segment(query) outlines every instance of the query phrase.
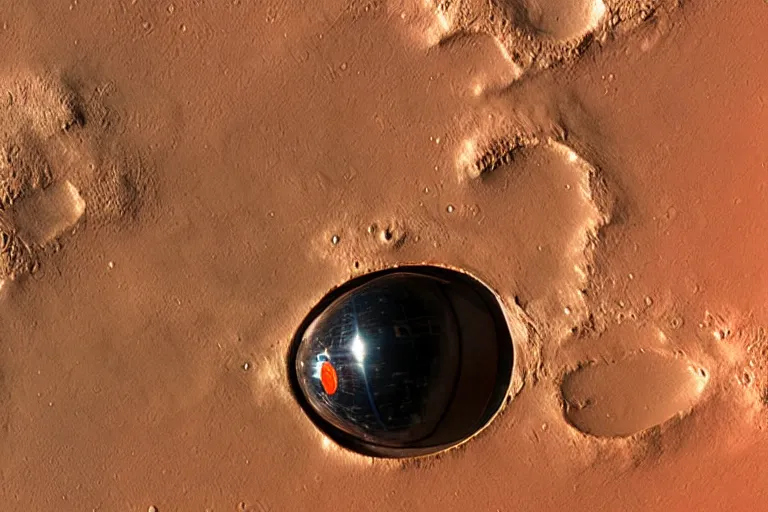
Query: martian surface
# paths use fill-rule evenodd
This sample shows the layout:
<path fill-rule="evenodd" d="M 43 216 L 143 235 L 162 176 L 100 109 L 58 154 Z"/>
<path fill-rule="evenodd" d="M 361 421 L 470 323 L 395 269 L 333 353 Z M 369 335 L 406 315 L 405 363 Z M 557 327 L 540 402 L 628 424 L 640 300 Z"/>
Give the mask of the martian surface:
<path fill-rule="evenodd" d="M 0 1 L 0 509 L 9 511 L 252 512 L 293 511 L 615 511 L 764 510 L 768 499 L 768 41 L 768 3 L 667 0 L 210 0 Z M 460 445 L 424 457 L 371 457 L 338 444 L 309 419 L 290 387 L 290 346 L 307 314 L 331 291 L 364 274 L 409 265 L 430 265 L 467 273 L 491 289 L 504 312 L 516 355 L 507 397 L 493 420 Z"/>

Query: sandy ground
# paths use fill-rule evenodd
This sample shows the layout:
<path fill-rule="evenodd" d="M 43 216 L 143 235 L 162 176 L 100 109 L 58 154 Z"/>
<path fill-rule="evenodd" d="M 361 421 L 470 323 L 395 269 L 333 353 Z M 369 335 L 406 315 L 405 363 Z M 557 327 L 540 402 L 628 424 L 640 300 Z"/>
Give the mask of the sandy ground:
<path fill-rule="evenodd" d="M 13 2 L 0 1 L 0 322 L 0 509 L 97 511 L 464 510 L 762 510 L 766 501 L 768 442 L 768 222 L 768 6 L 763 2 L 630 2 L 341 0 L 274 2 L 245 0 Z M 285 362 L 291 340 L 305 315 L 330 289 L 361 273 L 407 263 L 431 263 L 465 270 L 491 286 L 508 312 L 517 356 L 512 398 L 492 424 L 461 447 L 423 460 L 373 459 L 339 448 L 314 427 L 290 394 Z"/>

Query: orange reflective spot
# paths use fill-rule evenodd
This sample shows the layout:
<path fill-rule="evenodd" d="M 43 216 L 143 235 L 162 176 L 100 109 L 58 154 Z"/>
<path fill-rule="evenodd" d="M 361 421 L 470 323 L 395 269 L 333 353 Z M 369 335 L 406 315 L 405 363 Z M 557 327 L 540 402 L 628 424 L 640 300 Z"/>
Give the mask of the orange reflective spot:
<path fill-rule="evenodd" d="M 321 383 L 324 390 L 328 395 L 333 395 L 337 391 L 338 385 L 338 379 L 336 371 L 330 362 L 324 361 L 321 367 Z"/>

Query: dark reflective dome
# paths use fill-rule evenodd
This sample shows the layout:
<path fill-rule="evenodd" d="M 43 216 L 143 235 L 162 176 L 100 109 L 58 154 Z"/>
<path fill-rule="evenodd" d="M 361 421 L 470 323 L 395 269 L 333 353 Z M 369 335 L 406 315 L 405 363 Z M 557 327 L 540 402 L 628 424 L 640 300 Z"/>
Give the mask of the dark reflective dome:
<path fill-rule="evenodd" d="M 292 375 L 298 398 L 316 424 L 339 443 L 363 453 L 385 456 L 410 456 L 438 451 L 460 442 L 484 426 L 501 406 L 509 386 L 512 366 L 512 344 L 503 314 L 493 294 L 479 282 L 461 273 L 432 267 L 410 267 L 374 273 L 354 280 L 329 295 L 312 311 L 300 329 L 291 354 Z"/>

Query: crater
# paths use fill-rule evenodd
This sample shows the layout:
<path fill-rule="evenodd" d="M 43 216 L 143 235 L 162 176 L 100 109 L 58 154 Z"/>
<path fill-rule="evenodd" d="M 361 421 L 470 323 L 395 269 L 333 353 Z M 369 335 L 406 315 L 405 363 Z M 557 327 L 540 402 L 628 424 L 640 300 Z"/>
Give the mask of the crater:
<path fill-rule="evenodd" d="M 289 368 L 295 396 L 315 425 L 341 445 L 367 455 L 396 458 L 432 454 L 462 443 L 489 424 L 504 403 L 510 386 L 513 361 L 512 339 L 502 310 L 493 293 L 478 281 L 460 272 L 435 267 L 417 266 L 380 271 L 356 278 L 326 296 L 311 312 L 297 332 L 289 358 Z"/>
<path fill-rule="evenodd" d="M 561 63 L 572 62 L 582 54 L 591 41 L 597 39 L 604 40 L 609 32 L 616 32 L 619 22 L 625 31 L 641 25 L 654 13 L 660 1 L 643 2 L 616 0 L 579 0 L 572 2 L 565 0 L 433 0 L 432 5 L 438 31 L 445 40 L 462 33 L 483 33 L 495 38 L 504 49 L 519 71 L 518 75 L 534 67 L 549 68 Z M 613 16 L 607 20 L 607 13 Z"/>
<path fill-rule="evenodd" d="M 57 78 L 44 74 L 10 73 L 0 77 L 0 90 L 6 92 L 5 104 L 0 104 L 0 260 L 0 279 L 14 279 L 20 275 L 34 270 L 44 254 L 43 247 L 51 243 L 77 224 L 86 213 L 90 224 L 112 223 L 134 213 L 146 186 L 139 158 L 126 152 L 113 140 L 113 132 L 105 128 L 109 123 L 86 123 L 90 115 L 104 110 L 99 101 L 81 102 L 78 95 Z"/>
<path fill-rule="evenodd" d="M 606 7 L 602 0 L 579 0 L 575 1 L 563 0 L 513 0 L 506 3 L 508 11 L 511 11 L 513 16 L 520 17 L 540 36 L 563 40 L 579 38 L 595 30 L 598 26 L 606 11 Z"/>
<path fill-rule="evenodd" d="M 447 52 L 447 64 L 456 71 L 458 76 L 465 75 L 469 78 L 469 93 L 475 97 L 491 92 L 502 90 L 517 80 L 521 74 L 521 70 L 512 60 L 506 48 L 500 43 L 499 39 L 484 33 L 476 33 L 462 32 L 442 40 L 438 45 Z"/>
<path fill-rule="evenodd" d="M 525 305 L 524 310 L 535 319 L 539 326 L 548 328 L 558 342 L 568 338 L 572 328 L 589 318 L 583 290 L 589 278 L 596 248 L 598 230 L 610 222 L 610 198 L 597 168 L 565 144 L 552 139 L 530 145 L 509 142 L 485 144 L 478 138 L 468 142 L 479 150 L 468 149 L 459 164 L 464 175 L 477 171 L 476 179 L 467 182 L 466 186 L 481 211 L 478 223 L 472 227 L 470 243 L 480 239 L 490 254 L 509 260 L 509 248 L 514 246 L 515 281 L 518 285 L 516 292 Z M 484 220 L 515 218 L 519 220 L 502 233 L 496 232 L 494 223 Z"/>
<path fill-rule="evenodd" d="M 41 246 L 51 241 L 75 225 L 83 214 L 85 210 L 85 202 L 80 195 L 78 190 L 67 180 L 36 192 L 16 203 L 11 211 L 12 221 L 18 236 L 27 244 Z"/>
<path fill-rule="evenodd" d="M 584 433 L 600 437 L 624 437 L 633 435 L 662 424 L 675 417 L 680 417 L 690 412 L 699 400 L 709 381 L 709 374 L 706 369 L 682 357 L 659 352 L 647 351 L 632 354 L 620 360 L 587 364 L 565 375 L 561 388 L 565 406 L 565 416 L 571 425 Z"/>

